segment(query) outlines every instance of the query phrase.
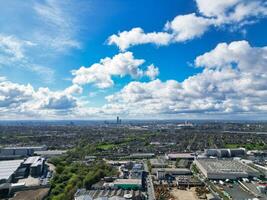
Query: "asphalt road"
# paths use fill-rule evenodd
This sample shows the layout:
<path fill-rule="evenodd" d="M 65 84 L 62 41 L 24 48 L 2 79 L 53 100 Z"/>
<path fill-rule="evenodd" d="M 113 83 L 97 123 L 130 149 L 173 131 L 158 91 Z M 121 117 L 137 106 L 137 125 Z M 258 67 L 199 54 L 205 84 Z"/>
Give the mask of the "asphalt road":
<path fill-rule="evenodd" d="M 152 178 L 153 177 L 149 174 L 146 179 L 147 186 L 147 190 L 148 200 L 156 200 L 154 189 Z M 145 171 L 147 171 L 149 173 L 148 167 L 146 163 L 144 161 L 144 165 Z"/>

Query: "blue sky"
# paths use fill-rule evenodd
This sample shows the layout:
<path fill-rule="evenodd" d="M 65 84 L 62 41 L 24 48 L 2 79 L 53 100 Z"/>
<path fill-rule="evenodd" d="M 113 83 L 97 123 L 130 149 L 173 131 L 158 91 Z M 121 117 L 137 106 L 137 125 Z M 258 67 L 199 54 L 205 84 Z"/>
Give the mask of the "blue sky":
<path fill-rule="evenodd" d="M 58 1 L 54 0 L 28 1 L 0 1 L 0 119 L 95 119 L 112 118 L 117 115 L 127 118 L 176 118 L 197 119 L 201 118 L 244 119 L 265 119 L 267 110 L 267 76 L 266 72 L 267 62 L 267 28 L 267 3 L 263 0 L 176 0 L 135 0 L 100 0 Z"/>

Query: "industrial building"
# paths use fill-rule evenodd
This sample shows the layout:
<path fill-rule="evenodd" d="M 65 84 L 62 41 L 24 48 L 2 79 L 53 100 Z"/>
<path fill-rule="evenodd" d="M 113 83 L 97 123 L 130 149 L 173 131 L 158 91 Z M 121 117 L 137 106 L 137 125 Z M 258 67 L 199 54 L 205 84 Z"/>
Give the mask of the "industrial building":
<path fill-rule="evenodd" d="M 166 178 L 166 176 L 173 176 L 171 177 L 182 175 L 191 175 L 192 173 L 189 169 L 185 168 L 155 168 L 153 169 L 152 170 L 152 174 L 156 175 L 158 180 L 161 180 Z"/>
<path fill-rule="evenodd" d="M 14 177 L 14 174 L 21 165 L 23 162 L 23 160 L 9 160 L 7 161 L 0 161 L 0 184 L 4 183 L 8 183 L 11 182 Z"/>
<path fill-rule="evenodd" d="M 241 157 L 245 155 L 246 155 L 246 150 L 243 148 L 239 148 L 235 149 L 205 149 L 204 154 L 209 157 L 217 157 L 221 158 L 226 157 L 224 158 L 229 157 Z"/>
<path fill-rule="evenodd" d="M 0 156 L 31 156 L 33 155 L 35 151 L 42 151 L 47 150 L 47 147 L 45 146 L 30 146 L 28 147 L 5 147 L 0 149 Z"/>
<path fill-rule="evenodd" d="M 152 158 L 156 155 L 153 153 L 134 153 L 130 155 L 130 158 L 135 159 L 147 159 Z"/>
<path fill-rule="evenodd" d="M 35 151 L 35 155 L 41 156 L 46 158 L 50 158 L 59 156 L 64 154 L 68 151 L 64 150 L 49 150 L 43 151 L 44 150 L 40 151 Z"/>
<path fill-rule="evenodd" d="M 80 189 L 75 193 L 74 198 L 76 200 L 129 200 L 127 199 L 134 200 L 143 200 L 144 198 L 141 191 L 137 190 L 138 191 L 132 190 L 126 190 L 118 189 L 112 190 L 114 189 L 104 190 L 90 190 Z"/>
<path fill-rule="evenodd" d="M 14 178 L 15 180 L 15 174 L 17 170 L 18 170 L 21 165 L 23 161 L 24 160 L 10 160 L 6 161 L 0 161 L 0 198 L 4 196 L 9 193 L 10 189 L 10 185 L 13 180 Z"/>
<path fill-rule="evenodd" d="M 35 156 L 27 158 L 23 164 L 23 166 L 27 168 L 30 175 L 34 177 L 40 176 L 42 174 L 44 166 L 45 161 L 44 158 L 43 158 L 39 156 Z"/>
<path fill-rule="evenodd" d="M 137 190 L 142 189 L 142 180 L 140 179 L 116 179 L 114 182 L 114 187 L 119 189 L 132 190 L 130 189 L 134 190 Z"/>
<path fill-rule="evenodd" d="M 153 168 L 164 168 L 168 166 L 168 162 L 167 164 L 166 160 L 162 159 L 150 159 L 150 163 Z"/>
<path fill-rule="evenodd" d="M 255 177 L 259 177 L 260 175 L 259 171 L 243 163 L 238 160 L 226 159 L 198 159 L 194 161 L 199 170 L 203 173 L 206 178 L 211 179 L 235 179 L 244 178 Z"/>
<path fill-rule="evenodd" d="M 166 155 L 167 159 L 175 161 L 178 159 L 183 159 L 194 160 L 195 156 L 195 154 L 193 153 L 171 153 Z"/>

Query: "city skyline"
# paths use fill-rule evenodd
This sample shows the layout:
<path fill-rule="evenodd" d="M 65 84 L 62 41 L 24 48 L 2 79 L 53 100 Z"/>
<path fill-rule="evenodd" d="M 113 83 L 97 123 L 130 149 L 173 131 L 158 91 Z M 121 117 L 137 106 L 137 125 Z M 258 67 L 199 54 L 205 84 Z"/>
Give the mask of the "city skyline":
<path fill-rule="evenodd" d="M 24 1 L 14 0 L 0 3 L 1 17 L 0 24 L 0 119 L 113 119 L 117 116 L 124 119 L 266 119 L 267 105 L 267 34 L 267 4 L 262 0 L 235 0 L 219 1 L 209 0 L 155 1 L 151 0 L 143 1 L 118 0 L 104 1 L 71 0 L 63 1 L 50 0 L 34 1 Z"/>

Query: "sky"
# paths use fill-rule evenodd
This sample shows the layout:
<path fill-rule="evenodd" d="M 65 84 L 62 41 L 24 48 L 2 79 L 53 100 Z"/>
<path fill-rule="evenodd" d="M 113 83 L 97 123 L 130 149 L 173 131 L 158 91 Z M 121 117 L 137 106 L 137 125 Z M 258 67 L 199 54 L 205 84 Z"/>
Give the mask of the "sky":
<path fill-rule="evenodd" d="M 267 2 L 263 0 L 111 0 L 41 0 L 37 1 L 3 0 L 0 5 L 0 120 L 11 119 L 19 120 L 28 119 L 115 119 L 116 115 L 124 119 L 235 119 L 258 120 L 267 118 Z"/>

